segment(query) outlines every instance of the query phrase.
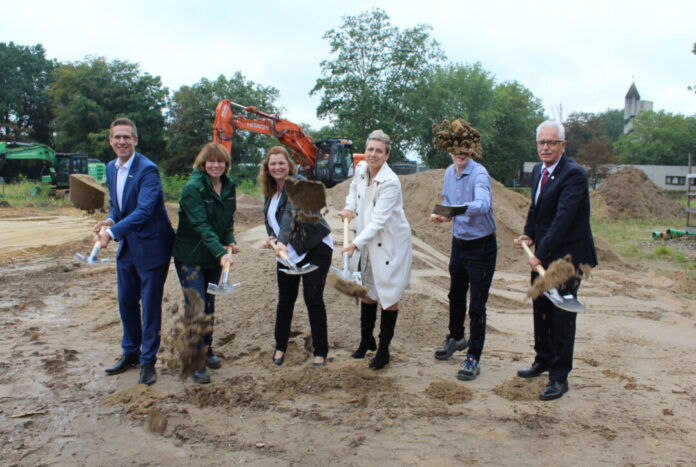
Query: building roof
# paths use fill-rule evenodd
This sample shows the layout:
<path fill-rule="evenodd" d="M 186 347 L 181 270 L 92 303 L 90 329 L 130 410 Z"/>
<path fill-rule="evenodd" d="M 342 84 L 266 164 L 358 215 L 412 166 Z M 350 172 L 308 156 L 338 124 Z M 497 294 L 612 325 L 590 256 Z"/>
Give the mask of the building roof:
<path fill-rule="evenodd" d="M 636 88 L 635 83 L 632 83 L 625 97 L 626 99 L 635 98 L 640 101 L 640 95 Z"/>

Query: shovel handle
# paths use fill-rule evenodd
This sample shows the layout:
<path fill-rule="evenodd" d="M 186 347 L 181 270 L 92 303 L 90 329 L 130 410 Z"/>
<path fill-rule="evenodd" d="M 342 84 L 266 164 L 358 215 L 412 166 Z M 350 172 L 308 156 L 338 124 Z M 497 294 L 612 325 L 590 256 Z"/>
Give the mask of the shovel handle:
<path fill-rule="evenodd" d="M 227 262 L 223 268 L 223 274 L 228 273 L 230 268 L 231 263 L 229 262 Z M 232 248 L 228 246 L 227 249 L 227 254 L 231 254 L 232 250 Z"/>
<path fill-rule="evenodd" d="M 345 248 L 348 244 L 349 224 L 350 220 L 348 218 L 344 218 L 343 223 L 343 247 Z"/>
<path fill-rule="evenodd" d="M 534 257 L 534 255 L 529 248 L 529 246 L 523 241 L 519 242 L 521 243 L 522 248 L 529 257 L 530 259 Z M 542 265 L 540 264 L 536 266 L 536 271 L 538 272 L 540 276 L 544 277 L 545 275 L 545 271 Z"/>

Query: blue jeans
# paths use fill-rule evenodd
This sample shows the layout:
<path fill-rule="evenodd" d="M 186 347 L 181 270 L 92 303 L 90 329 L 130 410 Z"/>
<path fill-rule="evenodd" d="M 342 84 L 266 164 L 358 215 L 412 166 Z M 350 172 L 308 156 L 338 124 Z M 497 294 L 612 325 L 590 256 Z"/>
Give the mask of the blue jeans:
<path fill-rule="evenodd" d="M 464 337 L 464 325 L 467 309 L 467 294 L 470 290 L 470 302 L 469 306 L 470 324 L 469 353 L 478 360 L 484 347 L 486 324 L 486 304 L 495 269 L 497 253 L 497 246 L 495 234 L 482 239 L 466 242 L 453 237 L 449 269 L 451 280 L 449 293 L 450 319 L 449 329 L 451 337 L 458 340 Z"/>
<path fill-rule="evenodd" d="M 190 288 L 196 291 L 203 301 L 205 305 L 204 311 L 206 315 L 213 315 L 215 308 L 215 295 L 209 294 L 207 292 L 208 283 L 213 283 L 217 284 L 221 275 L 222 267 L 211 269 L 202 269 L 197 266 L 187 265 L 175 259 L 175 267 L 182 289 Z M 212 332 L 205 335 L 202 343 L 199 349 L 212 343 Z M 184 293 L 185 303 L 190 306 L 190 304 Z"/>

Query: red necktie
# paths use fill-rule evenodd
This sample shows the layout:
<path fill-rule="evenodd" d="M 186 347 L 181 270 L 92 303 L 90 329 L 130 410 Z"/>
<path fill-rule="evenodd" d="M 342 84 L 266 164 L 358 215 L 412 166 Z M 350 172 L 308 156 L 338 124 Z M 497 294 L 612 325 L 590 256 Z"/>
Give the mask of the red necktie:
<path fill-rule="evenodd" d="M 541 192 L 545 183 L 546 183 L 549 177 L 549 174 L 547 169 L 545 168 L 543 168 L 543 172 L 539 190 Z"/>

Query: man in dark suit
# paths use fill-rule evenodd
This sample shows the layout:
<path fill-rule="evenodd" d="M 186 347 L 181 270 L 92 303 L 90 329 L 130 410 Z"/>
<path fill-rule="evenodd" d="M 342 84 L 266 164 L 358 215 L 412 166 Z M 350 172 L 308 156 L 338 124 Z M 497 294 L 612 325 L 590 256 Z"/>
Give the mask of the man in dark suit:
<path fill-rule="evenodd" d="M 583 263 L 593 267 L 597 265 L 597 257 L 590 225 L 590 206 L 587 176 L 583 168 L 565 154 L 565 129 L 558 121 L 544 121 L 537 129 L 537 149 L 541 162 L 535 166 L 532 175 L 532 198 L 523 235 L 516 239 L 518 249 L 523 241 L 529 246 L 535 245 L 535 254 L 529 261 L 532 271 L 532 282 L 537 276 L 535 269 L 540 264 L 546 268 L 555 260 L 570 254 L 576 269 Z M 532 366 L 518 371 L 518 376 L 527 378 L 540 376 L 544 372 L 549 371 L 549 382 L 540 395 L 541 400 L 559 399 L 568 389 L 567 377 L 572 368 L 572 364 L 577 314 L 556 308 L 544 295 L 533 301 L 535 347 L 536 356 Z M 574 278 L 558 289 L 561 295 L 571 294 L 576 296 L 580 283 L 579 279 Z"/>
<path fill-rule="evenodd" d="M 117 157 L 107 165 L 106 173 L 111 205 L 108 220 L 98 222 L 94 230 L 98 235 L 103 249 L 113 240 L 120 242 L 117 254 L 117 276 L 119 309 L 123 328 L 122 347 L 122 356 L 116 364 L 104 371 L 108 375 L 118 374 L 140 363 L 141 368 L 139 383 L 150 385 L 156 381 L 155 364 L 160 342 L 161 312 L 164 285 L 169 267 L 174 233 L 164 205 L 164 195 L 158 167 L 142 154 L 135 152 L 138 139 L 136 126 L 130 119 L 118 118 L 110 126 L 109 142 Z"/>

